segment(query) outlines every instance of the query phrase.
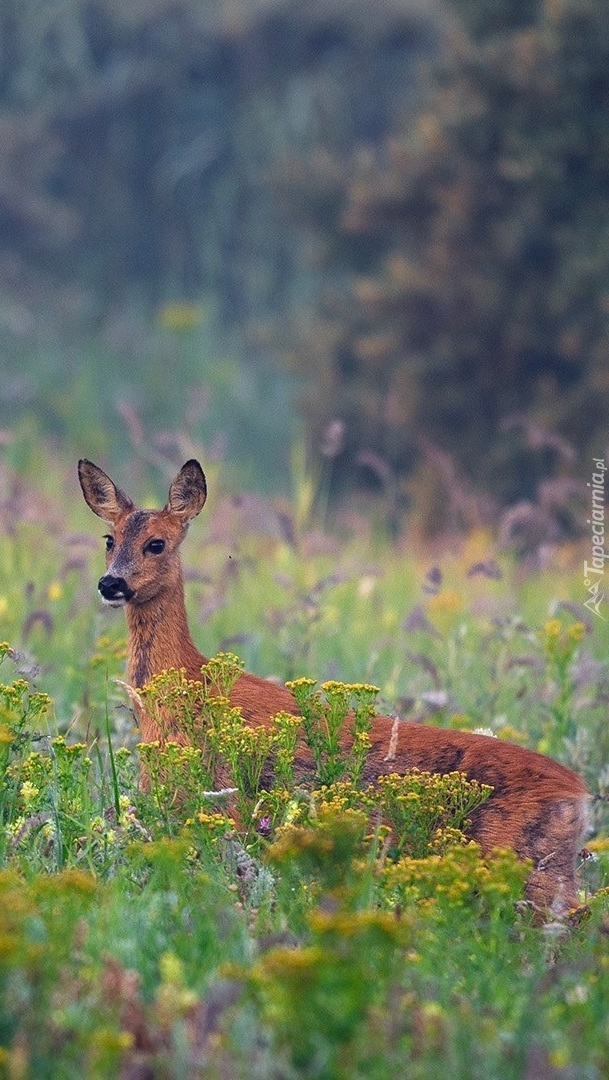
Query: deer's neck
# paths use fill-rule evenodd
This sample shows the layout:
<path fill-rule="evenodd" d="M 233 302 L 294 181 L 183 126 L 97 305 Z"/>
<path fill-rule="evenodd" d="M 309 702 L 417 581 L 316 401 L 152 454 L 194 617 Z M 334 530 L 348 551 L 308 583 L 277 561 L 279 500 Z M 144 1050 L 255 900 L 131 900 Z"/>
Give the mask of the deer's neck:
<path fill-rule="evenodd" d="M 128 657 L 128 675 L 131 686 L 141 689 L 154 675 L 171 668 L 185 668 L 189 679 L 200 679 L 202 665 L 207 661 L 193 643 L 188 625 L 182 579 L 178 586 L 174 585 L 144 604 L 128 605 L 126 611 L 129 634 Z"/>

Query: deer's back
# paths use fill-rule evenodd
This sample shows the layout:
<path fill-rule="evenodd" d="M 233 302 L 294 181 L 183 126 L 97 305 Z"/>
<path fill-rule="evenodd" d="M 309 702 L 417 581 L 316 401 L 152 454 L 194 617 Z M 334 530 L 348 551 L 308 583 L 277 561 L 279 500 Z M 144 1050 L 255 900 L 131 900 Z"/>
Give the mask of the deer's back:
<path fill-rule="evenodd" d="M 374 718 L 370 736 L 371 742 L 363 777 L 365 782 L 372 783 L 381 775 L 395 772 L 402 773 L 412 768 L 442 774 L 458 771 L 470 778 L 493 787 L 495 800 L 511 799 L 523 807 L 523 814 L 528 804 L 565 797 L 586 797 L 585 785 L 578 775 L 549 757 L 490 736 L 437 728 L 418 723 L 378 716 Z M 272 716 L 281 710 L 298 714 L 298 708 L 292 695 L 286 688 L 250 674 L 243 674 L 230 694 L 232 703 L 240 707 L 247 723 L 267 726 Z M 348 731 L 343 739 L 349 744 Z"/>

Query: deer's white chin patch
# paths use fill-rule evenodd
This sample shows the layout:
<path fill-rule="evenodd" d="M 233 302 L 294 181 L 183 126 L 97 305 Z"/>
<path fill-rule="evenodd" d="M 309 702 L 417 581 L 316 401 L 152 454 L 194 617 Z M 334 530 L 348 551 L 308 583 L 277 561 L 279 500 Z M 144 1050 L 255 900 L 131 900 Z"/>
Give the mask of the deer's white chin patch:
<path fill-rule="evenodd" d="M 127 600 L 123 597 L 117 597 L 113 599 L 108 599 L 104 597 L 100 593 L 103 605 L 113 608 L 121 608 L 126 606 Z"/>

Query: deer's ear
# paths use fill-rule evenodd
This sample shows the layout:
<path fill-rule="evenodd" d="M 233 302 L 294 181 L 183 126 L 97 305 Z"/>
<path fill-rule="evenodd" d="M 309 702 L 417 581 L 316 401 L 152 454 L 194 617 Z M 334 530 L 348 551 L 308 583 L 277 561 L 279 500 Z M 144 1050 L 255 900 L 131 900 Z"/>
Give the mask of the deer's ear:
<path fill-rule="evenodd" d="M 78 473 L 80 483 L 85 500 L 92 511 L 103 520 L 113 524 L 127 511 L 132 510 L 134 505 L 127 495 L 115 485 L 113 481 L 98 467 L 86 459 L 81 459 L 78 464 Z"/>
<path fill-rule="evenodd" d="M 168 501 L 166 509 L 180 518 L 186 524 L 200 513 L 205 503 L 207 495 L 206 479 L 200 464 L 194 458 L 185 463 L 170 487 Z"/>

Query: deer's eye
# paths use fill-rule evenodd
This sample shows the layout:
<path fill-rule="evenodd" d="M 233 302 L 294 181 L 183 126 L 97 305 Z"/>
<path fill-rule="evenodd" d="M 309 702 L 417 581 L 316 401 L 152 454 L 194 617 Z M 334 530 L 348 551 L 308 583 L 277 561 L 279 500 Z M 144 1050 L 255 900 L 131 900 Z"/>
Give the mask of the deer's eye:
<path fill-rule="evenodd" d="M 109 552 L 113 550 L 115 542 L 113 536 L 108 534 L 104 537 L 106 544 L 106 551 Z"/>
<path fill-rule="evenodd" d="M 150 539 L 146 544 L 144 548 L 144 552 L 156 555 L 162 553 L 165 547 L 165 541 L 162 539 Z"/>

